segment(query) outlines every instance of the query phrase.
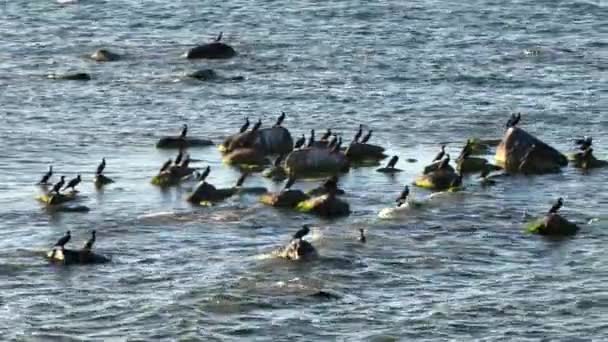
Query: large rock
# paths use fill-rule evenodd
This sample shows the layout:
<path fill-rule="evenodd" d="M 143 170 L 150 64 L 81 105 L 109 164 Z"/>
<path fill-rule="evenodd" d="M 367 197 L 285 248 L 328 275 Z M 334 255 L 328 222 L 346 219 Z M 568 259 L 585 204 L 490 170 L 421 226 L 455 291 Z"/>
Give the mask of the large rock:
<path fill-rule="evenodd" d="M 111 261 L 110 259 L 102 255 L 96 254 L 88 250 L 78 250 L 80 251 L 66 249 L 62 250 L 59 246 L 54 248 L 46 253 L 46 259 L 54 263 L 66 265 L 77 264 L 97 264 L 106 263 Z"/>
<path fill-rule="evenodd" d="M 191 175 L 195 170 L 194 168 L 176 166 L 172 166 L 168 171 L 164 171 L 153 177 L 151 183 L 158 186 L 164 187 L 176 185 L 180 183 L 184 177 Z"/>
<path fill-rule="evenodd" d="M 384 159 L 386 156 L 384 153 L 385 149 L 379 146 L 374 145 L 365 143 L 358 143 L 354 142 L 350 144 L 345 153 L 346 157 L 351 161 L 376 160 Z"/>
<path fill-rule="evenodd" d="M 186 52 L 185 57 L 189 59 L 225 59 L 230 58 L 236 56 L 236 51 L 230 46 L 226 44 L 219 42 L 213 42 L 211 43 L 198 46 L 193 48 Z"/>
<path fill-rule="evenodd" d="M 442 161 L 440 160 L 438 161 L 436 161 L 431 164 L 426 166 L 423 171 L 424 176 L 425 175 L 433 172 L 437 170 Z M 444 167 L 445 170 L 449 170 L 449 171 L 453 172 L 457 171 L 449 164 Z"/>
<path fill-rule="evenodd" d="M 231 196 L 237 192 L 237 188 L 229 188 L 217 189 L 212 185 L 208 183 L 204 182 L 200 182 L 194 190 L 193 193 L 188 196 L 187 201 L 194 204 L 201 204 L 201 202 L 214 202 L 221 201 Z"/>
<path fill-rule="evenodd" d="M 337 197 L 329 195 L 324 195 L 315 197 L 299 203 L 296 208 L 300 212 L 314 213 L 322 217 L 331 218 L 335 217 L 348 216 L 350 213 L 350 208 L 348 203 L 337 198 Z"/>
<path fill-rule="evenodd" d="M 285 167 L 290 175 L 301 176 L 313 176 L 329 174 L 334 174 L 340 172 L 347 172 L 350 166 L 349 161 L 343 153 L 339 152 L 331 152 L 331 150 L 326 148 L 316 148 L 308 148 L 295 150 L 288 155 L 285 161 Z"/>
<path fill-rule="evenodd" d="M 518 127 L 511 127 L 507 131 L 497 149 L 495 157 L 497 165 L 501 166 L 510 173 L 518 173 L 520 172 L 534 174 L 538 174 L 554 172 L 563 166 L 566 166 L 568 162 L 567 158 L 555 149 Z M 528 153 L 534 144 L 533 152 Z"/>
<path fill-rule="evenodd" d="M 254 131 L 248 131 L 230 136 L 220 145 L 220 150 L 223 152 L 228 153 L 236 149 L 245 147 L 259 149 L 264 155 L 279 154 L 286 154 L 293 150 L 293 140 L 289 130 L 283 127 L 272 127 L 270 128 L 265 128 Z"/>
<path fill-rule="evenodd" d="M 57 194 L 53 193 L 45 194 L 38 196 L 37 199 L 38 200 L 48 206 L 60 205 L 67 202 L 72 201 L 76 199 L 76 192 L 68 192 L 70 193 L 62 194 L 64 193 Z"/>
<path fill-rule="evenodd" d="M 300 190 L 289 190 L 284 190 L 280 192 L 276 193 L 269 193 L 264 195 L 260 197 L 260 201 L 265 204 L 275 207 L 295 208 L 299 203 L 308 199 L 310 197 Z"/>
<path fill-rule="evenodd" d="M 580 228 L 575 224 L 567 220 L 558 214 L 556 213 L 550 213 L 542 219 L 536 221 L 529 224 L 527 229 L 529 233 L 534 233 L 542 235 L 551 235 L 555 236 L 572 235 L 578 232 Z"/>
<path fill-rule="evenodd" d="M 573 162 L 573 166 L 577 168 L 581 168 L 585 169 L 605 167 L 608 166 L 608 161 L 596 159 L 592 154 L 588 157 L 584 159 L 584 152 L 580 151 L 572 154 L 568 156 L 570 161 Z"/>
<path fill-rule="evenodd" d="M 469 157 L 462 159 L 457 160 L 457 169 L 461 174 L 474 173 L 478 173 L 487 168 L 493 170 L 499 170 L 500 168 L 493 165 L 489 164 L 487 160 L 483 158 L 475 157 Z"/>
<path fill-rule="evenodd" d="M 263 176 L 269 178 L 274 181 L 282 181 L 286 179 L 287 177 L 287 173 L 284 167 L 280 166 L 274 166 L 270 168 L 265 170 L 264 169 Z"/>
<path fill-rule="evenodd" d="M 273 253 L 275 256 L 289 260 L 298 261 L 308 261 L 316 259 L 318 257 L 318 253 L 312 244 L 305 240 L 299 239 L 292 239 L 289 244 L 274 251 Z"/>
<path fill-rule="evenodd" d="M 193 147 L 199 147 L 210 146 L 214 144 L 211 140 L 195 138 L 188 137 L 182 138 L 179 136 L 168 136 L 164 137 L 161 137 L 156 144 L 157 148 L 169 149 L 173 149 Z"/>
<path fill-rule="evenodd" d="M 419 187 L 427 189 L 441 191 L 460 186 L 462 182 L 462 176 L 453 171 L 453 169 L 444 168 L 444 169 L 437 170 L 424 175 L 420 176 L 415 180 L 414 184 Z"/>
<path fill-rule="evenodd" d="M 223 158 L 224 162 L 228 164 L 235 165 L 265 165 L 269 164 L 269 160 L 266 158 L 264 153 L 257 149 L 251 148 L 238 148 L 227 154 Z"/>

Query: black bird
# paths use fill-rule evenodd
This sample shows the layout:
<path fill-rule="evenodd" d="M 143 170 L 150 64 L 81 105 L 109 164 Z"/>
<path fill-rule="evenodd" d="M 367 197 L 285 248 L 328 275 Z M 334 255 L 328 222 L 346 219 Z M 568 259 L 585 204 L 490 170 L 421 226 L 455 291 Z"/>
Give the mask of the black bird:
<path fill-rule="evenodd" d="M 507 128 L 514 127 L 520 122 L 521 118 L 521 113 L 517 113 L 517 115 L 513 114 L 511 116 L 506 125 Z"/>
<path fill-rule="evenodd" d="M 252 128 L 252 132 L 254 132 L 258 130 L 261 126 L 262 125 L 262 121 L 260 118 Z"/>
<path fill-rule="evenodd" d="M 281 125 L 285 118 L 286 117 L 285 112 L 281 112 L 281 114 L 277 119 L 276 124 L 275 122 L 275 126 L 281 126 Z"/>
<path fill-rule="evenodd" d="M 243 184 L 245 180 L 249 174 L 250 173 L 244 172 L 239 178 L 237 181 L 236 186 L 237 187 L 241 187 Z"/>
<path fill-rule="evenodd" d="M 303 135 L 295 142 L 294 149 L 302 148 L 301 147 L 305 144 L 306 140 L 306 139 L 304 135 Z"/>
<path fill-rule="evenodd" d="M 55 247 L 61 247 L 61 249 L 70 241 L 71 237 L 71 232 L 68 230 L 64 236 L 58 240 L 54 246 Z"/>
<path fill-rule="evenodd" d="M 75 188 L 81 181 L 81 175 L 77 175 L 77 177 L 70 180 L 63 190 L 70 188 L 74 191 L 76 190 Z"/>
<path fill-rule="evenodd" d="M 409 195 L 409 187 L 407 184 L 404 189 L 401 193 L 399 197 L 396 201 L 398 203 L 397 206 L 398 207 L 399 207 L 405 203 L 406 203 L 407 199 L 407 198 Z"/>
<path fill-rule="evenodd" d="M 467 142 L 463 148 L 458 158 L 460 160 L 462 160 L 468 158 L 472 153 L 472 145 L 470 140 L 467 140 Z"/>
<path fill-rule="evenodd" d="M 480 178 L 481 178 L 485 179 L 490 173 L 491 172 L 490 168 L 486 166 L 487 167 L 484 167 L 481 171 Z"/>
<path fill-rule="evenodd" d="M 326 140 L 330 137 L 332 133 L 331 129 L 327 129 L 327 130 L 320 139 L 321 141 L 325 141 Z"/>
<path fill-rule="evenodd" d="M 205 170 L 203 172 L 198 179 L 199 181 L 203 181 L 204 182 L 206 178 L 207 178 L 210 173 L 210 166 L 207 166 Z"/>
<path fill-rule="evenodd" d="M 106 164 L 105 158 L 102 158 L 102 160 L 100 164 L 98 166 L 96 171 L 96 175 L 101 175 L 105 168 Z"/>
<path fill-rule="evenodd" d="M 174 164 L 174 165 L 179 166 L 181 162 L 183 157 L 183 153 L 184 151 L 182 147 L 180 147 L 178 154 L 176 157 Z"/>
<path fill-rule="evenodd" d="M 444 157 L 445 153 L 445 149 L 446 145 L 444 144 L 441 145 L 441 149 L 440 151 L 433 160 L 433 162 L 439 161 L 440 160 Z"/>
<path fill-rule="evenodd" d="M 329 142 L 327 146 L 327 147 L 331 149 L 332 148 L 337 144 L 338 138 L 336 134 L 333 134 L 332 138 Z"/>
<path fill-rule="evenodd" d="M 241 127 L 239 133 L 243 133 L 243 132 L 247 131 L 248 128 L 250 124 L 250 122 L 247 116 L 245 122 Z"/>
<path fill-rule="evenodd" d="M 278 156 L 275 161 L 273 165 L 275 167 L 279 167 L 284 159 L 286 155 L 287 154 L 282 154 Z"/>
<path fill-rule="evenodd" d="M 360 235 L 358 239 L 361 243 L 366 243 L 366 237 L 364 233 L 364 229 L 362 228 L 359 229 Z"/>
<path fill-rule="evenodd" d="M 359 142 L 359 138 L 360 139 L 363 132 L 363 126 L 361 123 L 357 132 L 354 137 L 353 141 L 355 142 Z"/>
<path fill-rule="evenodd" d="M 389 160 L 389 161 L 386 166 L 386 168 L 390 168 L 390 169 L 394 168 L 399 159 L 400 158 L 396 155 Z"/>
<path fill-rule="evenodd" d="M 188 131 L 188 127 L 187 124 L 184 124 L 180 135 L 180 138 L 183 139 L 186 137 Z"/>
<path fill-rule="evenodd" d="M 304 224 L 306 225 L 303 225 L 301 229 L 300 229 L 293 235 L 292 239 L 301 239 L 305 236 L 310 232 L 310 227 L 308 224 Z"/>
<path fill-rule="evenodd" d="M 586 136 L 582 139 L 576 139 L 575 142 L 576 145 L 579 145 L 580 150 L 585 150 L 591 146 L 592 146 L 592 137 L 588 137 Z"/>
<path fill-rule="evenodd" d="M 315 133 L 314 129 L 311 129 L 310 133 L 310 137 L 307 145 L 308 147 L 312 147 L 313 144 L 315 140 Z"/>
<path fill-rule="evenodd" d="M 334 147 L 332 148 L 331 152 L 339 152 L 341 148 L 342 142 L 342 138 L 340 137 L 338 137 L 338 140 Z"/>
<path fill-rule="evenodd" d="M 190 155 L 188 154 L 186 154 L 186 156 L 179 166 L 183 168 L 187 168 L 188 167 L 190 162 L 191 162 Z"/>
<path fill-rule="evenodd" d="M 220 32 L 218 36 L 215 38 L 215 42 L 220 42 L 222 38 L 223 34 L 223 32 Z"/>
<path fill-rule="evenodd" d="M 171 166 L 172 162 L 173 162 L 171 158 L 165 162 L 162 166 L 159 172 L 160 173 L 161 173 L 166 170 Z"/>
<path fill-rule="evenodd" d="M 563 200 L 560 196 L 560 198 L 558 198 L 557 202 L 552 206 L 548 212 L 549 213 L 557 213 L 559 210 L 563 205 Z"/>
<path fill-rule="evenodd" d="M 96 232 L 94 229 L 91 233 L 91 237 L 90 239 L 86 241 L 84 248 L 86 250 L 90 251 L 92 248 L 96 240 Z"/>
<path fill-rule="evenodd" d="M 61 177 L 60 181 L 55 184 L 52 189 L 50 193 L 52 193 L 54 192 L 58 194 L 65 183 L 65 176 L 61 176 Z"/>
<path fill-rule="evenodd" d="M 335 174 L 324 181 L 323 186 L 323 188 L 327 190 L 329 193 L 333 193 L 337 192 L 338 186 L 338 178 Z"/>
<path fill-rule="evenodd" d="M 450 155 L 446 153 L 445 158 L 442 159 L 440 164 L 438 165 L 437 169 L 439 170 L 445 168 L 449 165 L 450 159 Z"/>
<path fill-rule="evenodd" d="M 295 183 L 296 179 L 294 176 L 290 176 L 287 180 L 287 181 L 283 189 L 284 190 L 289 190 L 294 183 Z"/>
<path fill-rule="evenodd" d="M 49 167 L 49 169 L 45 175 L 43 176 L 38 184 L 47 184 L 47 183 L 53 174 L 53 169 L 51 164 Z"/>
<path fill-rule="evenodd" d="M 367 134 L 362 138 L 361 143 L 367 143 L 370 139 L 372 135 L 373 130 L 369 130 Z"/>

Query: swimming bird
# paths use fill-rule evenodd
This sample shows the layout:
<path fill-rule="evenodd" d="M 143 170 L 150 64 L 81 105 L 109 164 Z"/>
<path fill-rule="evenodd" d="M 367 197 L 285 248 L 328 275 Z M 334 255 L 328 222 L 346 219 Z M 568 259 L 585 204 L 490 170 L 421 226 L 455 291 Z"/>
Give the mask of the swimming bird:
<path fill-rule="evenodd" d="M 446 153 L 445 158 L 443 158 L 437 168 L 439 170 L 440 170 L 447 167 L 449 165 L 450 159 L 450 155 Z"/>
<path fill-rule="evenodd" d="M 239 178 L 236 183 L 235 187 L 241 187 L 243 184 L 245 180 L 248 176 L 249 174 L 248 172 L 244 172 Z"/>
<path fill-rule="evenodd" d="M 396 155 L 394 155 L 389 161 L 385 167 L 391 169 L 394 168 L 399 159 L 400 158 Z"/>
<path fill-rule="evenodd" d="M 305 144 L 306 140 L 305 136 L 303 133 L 302 136 L 295 142 L 294 149 L 298 149 L 302 147 Z"/>
<path fill-rule="evenodd" d="M 183 156 L 183 151 L 184 153 L 183 147 L 180 147 L 179 152 L 178 150 L 178 155 L 177 155 L 175 160 L 174 165 L 179 166 L 182 160 Z"/>
<path fill-rule="evenodd" d="M 162 166 L 159 172 L 159 173 L 163 173 L 162 172 L 167 170 L 171 165 L 173 161 L 172 160 L 171 158 L 167 160 Z"/>
<path fill-rule="evenodd" d="M 71 238 L 71 232 L 68 230 L 64 236 L 58 240 L 54 246 L 55 247 L 61 247 L 62 251 L 64 247 L 70 240 Z"/>
<path fill-rule="evenodd" d="M 219 35 L 215 38 L 215 42 L 220 42 L 222 38 L 223 34 L 224 33 L 220 31 Z"/>
<path fill-rule="evenodd" d="M 396 199 L 397 205 L 397 207 L 399 207 L 405 203 L 406 203 L 407 199 L 409 195 L 410 190 L 408 185 L 405 185 L 405 187 L 398 198 Z"/>
<path fill-rule="evenodd" d="M 49 180 L 53 174 L 53 169 L 52 165 L 50 165 L 48 170 L 47 173 L 45 173 L 38 184 L 47 184 Z"/>
<path fill-rule="evenodd" d="M 361 124 L 360 123 L 359 128 L 353 139 L 354 142 L 359 142 L 359 138 L 360 139 L 363 132 L 363 125 Z"/>
<path fill-rule="evenodd" d="M 96 175 L 101 175 L 104 170 L 106 165 L 106 161 L 105 158 L 102 158 L 102 160 L 100 164 L 98 166 L 96 171 Z"/>
<path fill-rule="evenodd" d="M 181 135 L 180 133 L 180 138 L 183 139 L 186 137 L 188 131 L 188 127 L 187 124 L 184 124 L 182 128 Z"/>
<path fill-rule="evenodd" d="M 295 183 L 296 179 L 294 176 L 290 176 L 287 180 L 285 185 L 283 189 L 284 190 L 289 190 L 294 183 Z"/>
<path fill-rule="evenodd" d="M 60 181 L 55 184 L 50 192 L 51 193 L 55 192 L 55 193 L 59 194 L 61 189 L 65 183 L 65 176 L 61 176 L 61 177 Z"/>
<path fill-rule="evenodd" d="M 552 213 L 554 214 L 558 212 L 559 210 L 563 205 L 563 200 L 560 196 L 560 198 L 558 198 L 557 202 L 552 206 L 548 212 L 548 213 Z"/>
<path fill-rule="evenodd" d="M 442 143 L 440 152 L 437 154 L 433 160 L 433 162 L 439 161 L 440 160 L 444 157 L 445 153 L 445 149 L 446 145 Z"/>
<path fill-rule="evenodd" d="M 310 137 L 308 141 L 307 147 L 312 147 L 313 144 L 315 140 L 315 130 L 313 129 L 311 129 L 310 133 Z"/>
<path fill-rule="evenodd" d="M 361 143 L 367 143 L 370 139 L 372 135 L 373 130 L 369 130 L 367 134 L 362 138 Z"/>
<path fill-rule="evenodd" d="M 322 136 L 320 139 L 321 141 L 325 141 L 330 137 L 332 133 L 331 129 L 327 129 L 327 130 Z"/>
<path fill-rule="evenodd" d="M 70 188 L 74 191 L 76 191 L 75 187 L 81 182 L 81 177 L 80 173 L 77 177 L 70 180 L 63 190 Z"/>
<path fill-rule="evenodd" d="M 513 114 L 511 116 L 506 125 L 507 128 L 514 127 L 520 122 L 521 118 L 521 113 L 517 113 L 517 115 Z"/>
<path fill-rule="evenodd" d="M 204 182 L 206 178 L 207 178 L 210 173 L 210 166 L 207 166 L 205 170 L 203 172 L 199 177 L 198 180 L 202 182 Z"/>
<path fill-rule="evenodd" d="M 252 132 L 254 132 L 258 130 L 261 126 L 262 124 L 262 120 L 260 119 L 259 118 L 255 125 L 252 128 Z"/>
<path fill-rule="evenodd" d="M 91 233 L 91 238 L 85 242 L 84 250 L 90 251 L 92 248 L 96 240 L 96 232 L 94 229 Z"/>
<path fill-rule="evenodd" d="M 364 229 L 362 228 L 359 229 L 360 234 L 358 238 L 358 242 L 359 241 L 362 243 L 366 243 L 366 237 L 364 233 Z"/>
<path fill-rule="evenodd" d="M 239 133 L 243 133 L 243 132 L 247 131 L 248 128 L 250 124 L 249 118 L 247 117 L 246 116 L 245 122 L 241 127 L 239 131 Z"/>
<path fill-rule="evenodd" d="M 276 127 L 280 127 L 286 116 L 285 112 L 281 112 L 281 114 L 277 119 L 276 123 L 275 124 Z"/>
<path fill-rule="evenodd" d="M 293 240 L 297 239 L 301 239 L 305 236 L 310 232 L 310 227 L 308 224 L 304 224 L 301 229 L 300 229 L 294 234 L 292 238 Z"/>

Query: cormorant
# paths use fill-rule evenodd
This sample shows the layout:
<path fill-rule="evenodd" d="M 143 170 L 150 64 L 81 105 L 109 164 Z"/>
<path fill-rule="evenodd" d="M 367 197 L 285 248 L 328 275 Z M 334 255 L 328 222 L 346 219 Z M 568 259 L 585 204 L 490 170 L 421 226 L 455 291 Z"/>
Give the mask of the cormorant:
<path fill-rule="evenodd" d="M 450 159 L 450 155 L 446 153 L 445 158 L 443 158 L 437 168 L 439 170 L 445 168 L 449 165 Z"/>
<path fill-rule="evenodd" d="M 294 183 L 295 183 L 296 179 L 294 176 L 290 176 L 287 180 L 287 181 L 283 189 L 284 190 L 289 190 Z"/>
<path fill-rule="evenodd" d="M 490 173 L 491 172 L 490 168 L 486 166 L 487 167 L 484 167 L 481 171 L 480 178 L 481 178 L 485 179 Z"/>
<path fill-rule="evenodd" d="M 249 174 L 250 173 L 244 172 L 238 179 L 235 187 L 241 187 L 243 184 L 245 180 Z"/>
<path fill-rule="evenodd" d="M 463 148 L 458 158 L 460 160 L 466 159 L 467 158 L 471 155 L 472 151 L 471 140 L 467 140 L 467 142 Z"/>
<path fill-rule="evenodd" d="M 310 137 L 308 142 L 307 147 L 312 147 L 313 144 L 315 140 L 315 133 L 314 129 L 311 129 L 310 133 Z"/>
<path fill-rule="evenodd" d="M 334 147 L 332 148 L 331 152 L 339 152 L 341 148 L 342 142 L 342 138 L 340 137 L 338 137 L 338 140 Z"/>
<path fill-rule="evenodd" d="M 353 139 L 354 142 L 359 142 L 359 138 L 360 139 L 363 132 L 363 125 L 361 124 L 360 123 L 359 128 Z"/>
<path fill-rule="evenodd" d="M 247 131 L 248 128 L 250 124 L 250 122 L 247 116 L 245 122 L 241 127 L 239 133 L 243 133 L 243 132 Z"/>
<path fill-rule="evenodd" d="M 206 178 L 207 178 L 210 173 L 210 166 L 207 166 L 203 172 L 200 176 L 198 180 L 204 182 Z"/>
<path fill-rule="evenodd" d="M 71 232 L 68 230 L 64 236 L 58 240 L 54 246 L 55 247 L 61 247 L 62 251 L 64 247 L 70 240 L 71 238 Z"/>
<path fill-rule="evenodd" d="M 332 148 L 335 146 L 338 140 L 338 138 L 336 134 L 333 134 L 332 138 L 329 142 L 327 146 L 327 147 L 331 149 Z"/>
<path fill-rule="evenodd" d="M 407 199 L 407 198 L 409 195 L 409 187 L 407 184 L 396 201 L 397 203 L 397 207 L 399 207 L 405 203 L 406 203 Z"/>
<path fill-rule="evenodd" d="M 220 32 L 218 36 L 215 38 L 215 42 L 220 42 L 222 38 L 223 34 L 223 32 Z"/>
<path fill-rule="evenodd" d="M 359 229 L 360 235 L 358 239 L 361 243 L 366 243 L 366 237 L 364 233 L 364 229 L 362 228 Z"/>
<path fill-rule="evenodd" d="M 92 248 L 96 240 L 96 232 L 94 229 L 91 233 L 91 238 L 85 242 L 84 250 L 90 251 Z"/>
<path fill-rule="evenodd" d="M 186 137 L 188 131 L 188 127 L 187 124 L 184 124 L 180 135 L 180 138 L 183 139 Z"/>
<path fill-rule="evenodd" d="M 191 162 L 190 155 L 188 154 L 186 154 L 186 156 L 179 166 L 183 168 L 187 168 L 188 167 L 190 162 Z"/>
<path fill-rule="evenodd" d="M 558 198 L 557 202 L 552 206 L 548 212 L 549 213 L 553 213 L 553 214 L 557 213 L 562 206 L 563 204 L 563 200 L 560 196 L 560 198 Z"/>
<path fill-rule="evenodd" d="M 161 173 L 166 170 L 171 166 L 172 162 L 173 162 L 171 158 L 167 160 L 162 166 L 159 172 L 160 173 Z"/>
<path fill-rule="evenodd" d="M 301 147 L 305 144 L 306 140 L 306 139 L 304 135 L 303 135 L 295 142 L 294 149 L 302 148 Z"/>
<path fill-rule="evenodd" d="M 47 184 L 49 180 L 53 174 L 53 169 L 51 164 L 49 167 L 49 169 L 45 175 L 43 176 L 38 184 Z"/>
<path fill-rule="evenodd" d="M 396 155 L 394 155 L 389 161 L 386 166 L 386 168 L 390 168 L 390 169 L 394 168 L 399 159 L 400 158 Z"/>
<path fill-rule="evenodd" d="M 276 159 L 274 162 L 273 166 L 276 167 L 280 167 L 280 166 L 286 155 L 287 154 L 280 154 Z"/>
<path fill-rule="evenodd" d="M 292 239 L 301 239 L 305 236 L 310 232 L 310 227 L 308 224 L 304 224 L 301 229 L 300 229 L 293 235 Z"/>
<path fill-rule="evenodd" d="M 99 164 L 97 168 L 96 175 L 101 175 L 105 168 L 106 164 L 105 158 L 102 158 L 102 160 L 100 164 Z"/>
<path fill-rule="evenodd" d="M 281 112 L 281 114 L 277 119 L 276 124 L 275 122 L 275 126 L 280 127 L 285 118 L 285 112 Z"/>
<path fill-rule="evenodd" d="M 59 194 L 61 189 L 65 183 L 65 176 L 61 176 L 61 177 L 60 181 L 55 184 L 52 189 L 50 193 L 56 192 L 55 193 Z"/>
<path fill-rule="evenodd" d="M 517 115 L 513 114 L 511 116 L 506 125 L 507 128 L 514 127 L 520 122 L 521 118 L 521 113 L 517 113 Z"/>
<path fill-rule="evenodd" d="M 433 162 L 435 162 L 441 160 L 445 154 L 445 149 L 446 145 L 442 143 L 440 152 L 437 154 L 433 160 Z"/>
<path fill-rule="evenodd" d="M 320 139 L 321 141 L 325 141 L 326 140 L 330 137 L 332 133 L 331 129 L 327 129 L 327 130 Z"/>
<path fill-rule="evenodd" d="M 585 150 L 591 146 L 592 146 L 592 137 L 588 137 L 586 136 L 582 139 L 576 139 L 575 142 L 576 145 L 579 145 L 580 150 Z"/>
<path fill-rule="evenodd" d="M 183 151 L 184 153 L 183 147 L 180 147 L 179 152 L 178 150 L 178 155 L 177 155 L 175 160 L 174 165 L 179 166 L 182 160 L 183 156 Z"/>
<path fill-rule="evenodd" d="M 75 187 L 81 182 L 81 177 L 80 173 L 77 177 L 70 180 L 63 190 L 70 188 L 74 191 L 76 191 Z"/>
<path fill-rule="evenodd" d="M 323 188 L 327 190 L 329 193 L 336 192 L 338 188 L 338 179 L 337 175 L 333 175 L 324 181 L 323 186 Z"/>
<path fill-rule="evenodd" d="M 372 135 L 373 130 L 369 130 L 367 134 L 362 138 L 361 143 L 367 143 L 370 139 Z"/>
<path fill-rule="evenodd" d="M 252 132 L 254 132 L 258 130 L 261 126 L 262 124 L 262 120 L 260 119 L 259 118 L 255 125 L 252 128 Z"/>

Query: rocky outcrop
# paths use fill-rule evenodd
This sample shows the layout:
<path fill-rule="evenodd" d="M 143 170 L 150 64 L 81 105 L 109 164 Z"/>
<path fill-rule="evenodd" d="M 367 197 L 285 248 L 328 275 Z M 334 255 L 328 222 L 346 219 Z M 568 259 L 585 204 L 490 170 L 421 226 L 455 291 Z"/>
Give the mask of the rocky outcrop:
<path fill-rule="evenodd" d="M 193 138 L 189 137 L 183 138 L 179 136 L 167 136 L 159 139 L 159 140 L 156 144 L 156 148 L 167 149 L 173 149 L 193 147 L 200 147 L 209 146 L 213 145 L 213 141 L 205 139 Z"/>
<path fill-rule="evenodd" d="M 330 174 L 334 174 L 340 172 L 344 172 L 348 171 L 350 164 L 348 160 L 344 154 L 340 152 L 333 152 L 326 148 L 316 148 L 308 148 L 296 150 L 289 154 L 285 161 L 285 166 L 288 172 L 288 174 L 298 176 L 312 176 Z"/>
<path fill-rule="evenodd" d="M 497 149 L 495 157 L 497 165 L 503 167 L 507 172 L 512 173 L 539 174 L 559 172 L 560 168 L 567 165 L 568 161 L 566 157 L 550 146 L 518 127 L 511 127 L 506 132 L 500 144 Z"/>
<path fill-rule="evenodd" d="M 299 239 L 292 239 L 287 245 L 276 250 L 273 253 L 275 256 L 289 260 L 296 261 L 309 261 L 318 258 L 318 253 L 312 244 L 305 240 Z"/>
<path fill-rule="evenodd" d="M 550 213 L 543 218 L 539 220 L 528 225 L 528 232 L 543 235 L 559 236 L 570 235 L 576 234 L 580 228 L 576 224 L 571 222 L 564 218 L 560 215 L 556 213 Z"/>
<path fill-rule="evenodd" d="M 293 140 L 290 132 L 286 128 L 277 126 L 278 127 L 265 128 L 254 131 L 247 131 L 243 133 L 239 133 L 226 138 L 224 142 L 220 145 L 220 150 L 225 153 L 229 153 L 240 148 L 253 148 L 258 150 L 265 155 L 278 154 L 286 154 L 293 150 Z"/>
<path fill-rule="evenodd" d="M 62 250 L 60 247 L 56 247 L 51 250 L 47 252 L 45 256 L 47 260 L 53 263 L 66 265 L 81 264 L 79 265 L 92 264 L 97 264 L 106 263 L 111 261 L 110 259 L 102 255 L 97 254 L 85 249 L 81 250 L 72 250 L 66 249 Z"/>

